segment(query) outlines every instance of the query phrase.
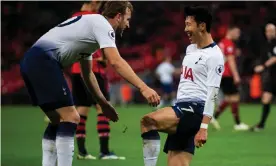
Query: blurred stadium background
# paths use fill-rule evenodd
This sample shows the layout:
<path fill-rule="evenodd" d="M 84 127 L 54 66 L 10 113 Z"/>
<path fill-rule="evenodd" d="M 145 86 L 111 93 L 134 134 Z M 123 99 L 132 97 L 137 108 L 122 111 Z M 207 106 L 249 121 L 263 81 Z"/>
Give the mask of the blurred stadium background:
<path fill-rule="evenodd" d="M 189 41 L 184 31 L 184 19 L 183 10 L 185 5 L 207 5 L 212 9 L 214 17 L 212 36 L 217 42 L 224 37 L 228 26 L 232 24 L 238 25 L 242 32 L 240 39 L 236 44 L 240 53 L 237 59 L 238 66 L 242 79 L 240 90 L 242 104 L 240 110 L 244 122 L 251 125 L 257 122 L 261 113 L 260 99 L 262 90 L 260 76 L 254 73 L 253 68 L 256 61 L 263 54 L 260 49 L 265 40 L 264 29 L 266 22 L 272 22 L 276 25 L 276 2 L 173 2 L 138 2 L 133 2 L 134 11 L 130 29 L 125 32 L 122 38 L 118 37 L 117 45 L 122 56 L 130 63 L 132 67 L 146 83 L 161 93 L 159 80 L 155 75 L 155 68 L 161 63 L 163 58 L 168 56 L 172 57 L 174 67 L 180 67 L 187 46 Z M 13 2 L 1 1 L 1 100 L 2 104 L 1 115 L 1 150 L 2 166 L 26 166 L 41 165 L 41 134 L 45 125 L 42 112 L 37 108 L 30 106 L 30 101 L 19 71 L 19 62 L 24 53 L 40 36 L 59 23 L 69 17 L 81 7 L 81 2 Z M 276 129 L 276 108 L 274 104 L 269 118 L 266 130 L 261 133 L 239 132 L 232 132 L 233 120 L 229 110 L 220 120 L 223 130 L 218 132 L 210 129 L 208 144 L 202 149 L 198 150 L 192 166 L 200 165 L 209 166 L 213 165 L 228 166 L 276 166 L 276 153 L 275 149 Z M 128 165 L 137 166 L 143 165 L 142 152 L 142 144 L 139 131 L 139 119 L 144 114 L 153 110 L 146 106 L 143 99 L 137 90 L 124 81 L 108 66 L 107 71 L 110 87 L 111 102 L 115 105 L 120 114 L 120 122 L 113 124 L 111 147 L 121 154 L 127 157 L 127 161 L 74 161 L 74 165 L 84 166 L 89 165 L 100 166 L 111 165 L 115 166 Z M 88 150 L 93 154 L 97 154 L 99 149 L 96 131 L 96 117 L 92 115 L 88 123 Z M 158 165 L 166 166 L 166 156 L 161 153 Z M 174 77 L 175 91 L 178 83 L 178 77 Z M 128 126 L 127 132 L 123 134 L 122 132 L 124 125 Z M 70 85 L 70 73 L 66 72 L 66 76 Z M 95 114 L 94 110 L 89 114 Z"/>

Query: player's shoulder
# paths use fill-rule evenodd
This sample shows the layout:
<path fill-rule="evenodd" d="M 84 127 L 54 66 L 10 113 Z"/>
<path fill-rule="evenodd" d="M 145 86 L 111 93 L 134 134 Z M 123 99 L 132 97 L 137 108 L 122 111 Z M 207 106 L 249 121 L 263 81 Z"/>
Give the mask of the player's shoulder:
<path fill-rule="evenodd" d="M 196 50 L 197 46 L 196 44 L 191 44 L 189 45 L 188 45 L 186 49 L 186 53 L 191 52 L 195 50 Z"/>
<path fill-rule="evenodd" d="M 89 14 L 85 15 L 82 15 L 83 18 L 86 18 L 84 19 L 93 25 L 101 26 L 102 27 L 104 26 L 111 27 L 110 23 L 109 23 L 105 17 L 100 14 Z"/>
<path fill-rule="evenodd" d="M 217 44 L 213 46 L 214 47 L 209 48 L 208 53 L 208 58 L 212 60 L 213 61 L 224 61 L 224 56 L 219 46 Z"/>

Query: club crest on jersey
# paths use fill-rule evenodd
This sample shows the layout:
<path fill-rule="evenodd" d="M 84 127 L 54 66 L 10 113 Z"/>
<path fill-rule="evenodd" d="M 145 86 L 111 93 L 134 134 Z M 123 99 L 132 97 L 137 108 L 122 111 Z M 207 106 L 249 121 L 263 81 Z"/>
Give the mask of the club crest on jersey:
<path fill-rule="evenodd" d="M 218 65 L 215 70 L 216 70 L 216 73 L 221 76 L 224 71 L 224 66 L 222 65 Z"/>
<path fill-rule="evenodd" d="M 188 68 L 187 66 L 183 66 L 183 73 L 184 79 L 191 79 L 189 80 L 194 81 L 193 77 L 193 73 L 192 68 Z"/>
<path fill-rule="evenodd" d="M 109 37 L 114 40 L 115 40 L 115 32 L 112 30 L 108 32 Z"/>

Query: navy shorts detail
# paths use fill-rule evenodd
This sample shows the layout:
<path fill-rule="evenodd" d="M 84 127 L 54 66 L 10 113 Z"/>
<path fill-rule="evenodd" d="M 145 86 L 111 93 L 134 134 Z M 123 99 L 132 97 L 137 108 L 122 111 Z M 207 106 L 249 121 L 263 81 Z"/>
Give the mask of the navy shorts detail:
<path fill-rule="evenodd" d="M 161 83 L 161 86 L 163 93 L 168 94 L 172 93 L 173 92 L 173 88 L 172 84 L 165 84 Z"/>
<path fill-rule="evenodd" d="M 71 93 L 68 86 L 63 74 L 62 68 L 59 62 L 54 59 L 49 53 L 47 53 L 38 47 L 31 47 L 25 54 L 23 59 L 20 64 L 22 76 L 32 101 L 33 105 L 37 106 L 41 106 L 45 109 L 50 109 L 52 110 L 68 106 L 72 106 L 74 105 Z"/>
<path fill-rule="evenodd" d="M 194 138 L 200 127 L 203 115 L 202 114 L 204 107 L 205 106 L 201 103 L 189 102 L 181 102 L 172 107 L 175 112 L 177 116 L 180 120 L 178 124 L 176 133 L 174 134 L 168 134 L 166 142 L 163 151 L 168 154 L 168 151 L 182 151 L 194 154 L 195 150 Z"/>

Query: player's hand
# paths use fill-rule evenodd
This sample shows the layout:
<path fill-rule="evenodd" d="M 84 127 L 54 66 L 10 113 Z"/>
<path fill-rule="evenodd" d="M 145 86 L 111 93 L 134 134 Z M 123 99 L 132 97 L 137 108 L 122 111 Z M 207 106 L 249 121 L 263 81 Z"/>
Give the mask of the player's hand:
<path fill-rule="evenodd" d="M 102 102 L 99 102 L 100 107 L 101 106 L 103 114 L 109 119 L 114 122 L 117 122 L 119 119 L 118 114 L 115 109 L 109 102 L 105 101 L 100 101 Z"/>
<path fill-rule="evenodd" d="M 263 65 L 259 65 L 255 67 L 254 70 L 256 73 L 260 73 L 264 71 L 264 66 Z"/>
<path fill-rule="evenodd" d="M 241 81 L 240 77 L 239 76 L 235 76 L 237 77 L 234 77 L 234 83 L 235 85 L 239 85 Z"/>
<path fill-rule="evenodd" d="M 201 128 L 196 135 L 194 140 L 195 144 L 196 147 L 198 148 L 203 147 L 203 146 L 207 141 L 207 136 L 208 134 L 207 129 L 203 129 Z"/>
<path fill-rule="evenodd" d="M 149 104 L 150 105 L 154 107 L 158 106 L 160 103 L 160 96 L 152 89 L 147 86 L 145 87 L 140 90 L 141 94 L 145 97 Z"/>

